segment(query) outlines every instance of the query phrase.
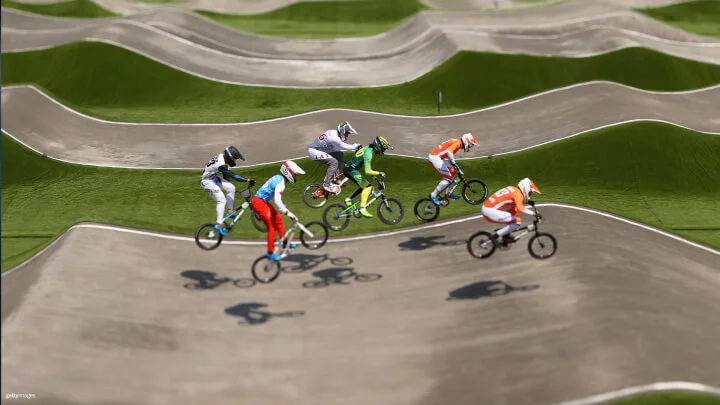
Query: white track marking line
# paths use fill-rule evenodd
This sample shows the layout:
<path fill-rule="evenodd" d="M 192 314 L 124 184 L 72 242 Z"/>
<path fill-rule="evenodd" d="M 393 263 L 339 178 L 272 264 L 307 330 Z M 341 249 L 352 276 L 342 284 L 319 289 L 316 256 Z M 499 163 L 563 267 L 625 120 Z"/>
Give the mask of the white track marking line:
<path fill-rule="evenodd" d="M 617 122 L 585 130 L 563 137 L 557 138 L 516 150 L 494 154 L 493 157 L 521 152 L 578 136 L 586 133 L 622 125 L 627 123 L 644 122 L 655 122 L 662 123 L 693 131 L 710 135 L 720 135 L 720 132 L 710 132 L 698 130 L 668 121 L 656 119 L 631 119 Z M 197 167 L 147 167 L 125 166 L 106 164 L 94 164 L 72 161 L 47 155 L 47 158 L 64 163 L 92 167 L 102 167 L 122 169 L 141 170 L 179 170 L 194 171 L 201 170 Z M 245 168 L 262 166 L 279 163 L 288 160 L 299 160 L 308 158 L 308 156 L 299 156 L 297 157 L 261 163 L 244 165 L 238 168 Z M 3 128 L 2 132 L 27 148 L 37 153 L 42 155 L 42 152 L 28 145 L 20 139 Z M 415 156 L 392 153 L 387 153 L 388 156 L 396 156 L 415 159 L 427 159 L 427 156 Z M 488 155 L 475 157 L 465 158 L 455 158 L 459 161 L 468 161 L 488 158 Z"/>
<path fill-rule="evenodd" d="M 99 229 L 144 236 L 156 237 L 156 238 L 189 242 L 195 242 L 194 237 L 170 235 L 157 232 L 140 230 L 109 225 L 80 223 L 72 226 L 46 247 L 30 258 L 2 274 L 3 277 L 20 269 L 42 254 L 69 233 L 72 229 L 86 228 Z M 559 203 L 537 203 L 537 207 L 553 206 L 565 209 L 572 209 L 594 214 L 613 219 L 665 236 L 677 241 L 700 249 L 707 252 L 720 256 L 720 251 L 688 240 L 653 227 L 608 213 L 588 208 Z M 459 223 L 482 218 L 482 215 L 474 215 L 428 225 L 423 225 L 395 231 L 389 231 L 351 237 L 345 237 L 328 239 L 327 243 L 341 243 L 380 238 L 421 231 L 448 226 Z M 231 240 L 222 242 L 226 245 L 257 246 L 266 245 L 267 240 L 250 241 L 244 240 L 240 241 Z"/>
<path fill-rule="evenodd" d="M 256 125 L 287 120 L 329 112 L 351 112 L 385 117 L 430 120 L 445 119 L 465 116 L 490 111 L 544 96 L 577 88 L 596 85 L 604 85 L 615 86 L 641 93 L 657 95 L 683 95 L 707 92 L 720 88 L 720 84 L 697 89 L 678 91 L 657 91 L 641 89 L 620 83 L 609 81 L 589 81 L 548 90 L 479 109 L 456 114 L 432 116 L 419 116 L 396 114 L 344 108 L 330 108 L 317 110 L 286 116 L 257 121 L 222 123 L 146 123 L 115 121 L 111 121 L 87 115 L 61 103 L 34 85 L 28 84 L 4 86 L 4 89 L 9 90 L 23 88 L 31 89 L 67 111 L 92 121 L 115 125 L 144 126 L 238 126 Z"/>
<path fill-rule="evenodd" d="M 640 386 L 635 386 L 592 396 L 586 398 L 563 402 L 558 405 L 594 405 L 618 400 L 652 392 L 675 391 L 688 391 L 715 395 L 720 397 L 720 388 L 698 383 L 682 381 L 670 381 L 666 382 L 657 382 Z"/>

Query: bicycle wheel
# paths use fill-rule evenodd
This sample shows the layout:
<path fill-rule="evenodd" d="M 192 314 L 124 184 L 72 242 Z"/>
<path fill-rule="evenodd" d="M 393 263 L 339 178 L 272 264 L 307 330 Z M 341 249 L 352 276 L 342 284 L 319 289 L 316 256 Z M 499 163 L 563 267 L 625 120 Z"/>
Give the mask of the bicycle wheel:
<path fill-rule="evenodd" d="M 440 207 L 435 205 L 429 198 L 422 198 L 416 202 L 414 208 L 414 212 L 417 219 L 425 223 L 434 221 L 439 215 Z"/>
<path fill-rule="evenodd" d="M 488 189 L 486 185 L 482 180 L 478 179 L 471 179 L 463 184 L 462 195 L 466 202 L 472 205 L 477 205 L 483 202 L 488 196 Z"/>
<path fill-rule="evenodd" d="M 387 197 L 384 202 L 380 202 L 377 208 L 377 212 L 378 216 L 382 222 L 388 225 L 393 225 L 399 223 L 402 219 L 404 215 L 404 209 L 401 203 L 397 198 Z M 387 206 L 385 204 L 387 201 Z"/>
<path fill-rule="evenodd" d="M 312 183 L 304 188 L 302 196 L 304 201 L 306 205 L 312 208 L 320 208 L 328 202 L 329 196 L 325 193 L 321 191 L 318 191 L 318 189 L 322 190 L 322 184 L 318 183 Z"/>
<path fill-rule="evenodd" d="M 208 251 L 215 249 L 221 244 L 223 237 L 224 236 L 214 229 L 215 223 L 205 223 L 198 228 L 195 233 L 195 240 L 197 245 L 202 249 Z"/>
<path fill-rule="evenodd" d="M 323 214 L 323 221 L 326 226 L 330 229 L 335 231 L 339 231 L 343 229 L 348 226 L 350 219 L 349 211 L 345 212 L 347 208 L 341 204 L 338 203 L 327 206 Z"/>
<path fill-rule="evenodd" d="M 359 274 L 355 276 L 355 280 L 361 282 L 367 282 L 379 280 L 382 276 L 381 274 L 373 273 L 368 273 L 364 274 Z"/>
<path fill-rule="evenodd" d="M 480 258 L 481 259 L 489 257 L 493 254 L 496 248 L 495 244 L 490 233 L 485 231 L 479 231 L 470 237 L 467 243 L 467 249 L 470 255 L 476 258 Z"/>
<path fill-rule="evenodd" d="M 328 237 L 328 228 L 319 221 L 311 221 L 304 225 L 314 236 L 312 237 L 304 232 L 301 232 L 300 236 L 300 240 L 303 245 L 304 246 L 309 249 L 318 249 L 324 245 L 327 241 Z"/>
<path fill-rule="evenodd" d="M 552 257 L 555 253 L 557 248 L 557 242 L 554 236 L 548 233 L 539 232 L 532 236 L 528 243 L 528 248 L 529 252 L 534 258 L 542 260 Z"/>
<path fill-rule="evenodd" d="M 303 283 L 302 284 L 303 287 L 308 288 L 315 288 L 328 287 L 329 283 L 325 281 L 321 280 L 310 280 L 312 281 L 307 281 Z"/>
<path fill-rule="evenodd" d="M 254 278 L 258 281 L 262 283 L 268 283 L 273 281 L 279 276 L 281 269 L 281 265 L 279 261 L 274 261 L 266 256 L 262 256 L 256 259 L 252 266 L 252 274 Z"/>
<path fill-rule="evenodd" d="M 236 287 L 241 288 L 248 288 L 253 287 L 256 283 L 257 282 L 253 279 L 249 278 L 238 278 L 240 279 L 236 279 L 233 283 Z"/>
<path fill-rule="evenodd" d="M 267 228 L 262 220 L 256 212 L 252 211 L 251 212 L 251 223 L 252 221 L 254 227 L 260 232 L 266 232 Z"/>
<path fill-rule="evenodd" d="M 334 258 L 330 259 L 330 263 L 333 265 L 338 266 L 346 266 L 352 263 L 353 261 L 351 258 L 347 257 L 336 257 L 338 258 Z"/>

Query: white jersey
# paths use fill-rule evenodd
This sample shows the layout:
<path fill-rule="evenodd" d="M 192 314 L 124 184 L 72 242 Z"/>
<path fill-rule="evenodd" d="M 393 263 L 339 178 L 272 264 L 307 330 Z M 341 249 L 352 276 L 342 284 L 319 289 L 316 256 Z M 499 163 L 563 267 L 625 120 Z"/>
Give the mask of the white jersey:
<path fill-rule="evenodd" d="M 309 147 L 323 152 L 333 152 L 341 150 L 355 150 L 355 145 L 346 144 L 340 137 L 338 131 L 334 129 L 330 129 L 318 136 Z"/>
<path fill-rule="evenodd" d="M 205 168 L 201 178 L 204 179 L 211 179 L 215 178 L 220 171 L 219 168 L 227 164 L 224 159 L 224 155 L 221 153 L 209 160 Z"/>

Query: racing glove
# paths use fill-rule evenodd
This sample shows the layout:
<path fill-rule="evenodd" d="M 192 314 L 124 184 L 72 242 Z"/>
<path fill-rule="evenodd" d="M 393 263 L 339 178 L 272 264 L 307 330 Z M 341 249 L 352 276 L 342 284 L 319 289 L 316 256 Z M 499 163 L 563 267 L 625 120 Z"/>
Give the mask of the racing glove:
<path fill-rule="evenodd" d="M 286 211 L 286 216 L 288 216 L 291 220 L 296 221 L 297 221 L 297 216 L 293 213 L 289 211 Z"/>
<path fill-rule="evenodd" d="M 252 186 L 257 182 L 253 179 L 248 179 L 248 182 L 250 186 Z"/>

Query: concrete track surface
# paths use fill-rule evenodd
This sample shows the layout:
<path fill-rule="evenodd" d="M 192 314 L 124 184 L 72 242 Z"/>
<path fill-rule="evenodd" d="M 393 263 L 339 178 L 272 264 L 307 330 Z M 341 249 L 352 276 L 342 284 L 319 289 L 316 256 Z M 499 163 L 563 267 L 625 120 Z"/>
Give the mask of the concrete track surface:
<path fill-rule="evenodd" d="M 247 15 L 265 13 L 297 3 L 319 1 L 324 0 L 185 0 L 166 3 L 154 3 L 135 0 L 93 0 L 100 6 L 117 14 L 128 15 L 153 11 L 161 9 L 198 10 L 204 10 L 222 13 Z M 595 0 L 548 0 L 536 3 L 510 0 L 418 0 L 431 8 L 455 11 L 497 9 L 503 10 L 542 7 L 563 2 L 586 2 Z M 657 7 L 684 2 L 689 0 L 603 0 L 629 8 L 650 7 Z M 21 3 L 38 4 L 60 3 L 68 0 L 20 0 Z"/>
<path fill-rule="evenodd" d="M 356 141 L 367 145 L 377 134 L 385 134 L 393 144 L 395 154 L 425 158 L 431 149 L 449 137 L 457 137 L 466 132 L 473 132 L 480 142 L 480 148 L 470 156 L 461 154 L 458 159 L 510 152 L 567 137 L 589 130 L 630 120 L 662 120 L 705 132 L 720 133 L 720 121 L 716 106 L 720 104 L 720 86 L 688 93 L 649 93 L 607 82 L 580 85 L 550 92 L 471 113 L 437 118 L 398 116 L 348 110 L 328 110 L 279 119 L 254 123 L 218 124 L 144 124 L 101 121 L 80 114 L 56 102 L 34 87 L 14 87 L 2 89 L 2 129 L 28 146 L 52 157 L 76 163 L 107 166 L 149 168 L 201 168 L 208 158 L 231 142 L 245 151 L 253 151 L 242 166 L 260 164 L 307 156 L 307 147 L 319 134 L 346 119 L 359 131 Z M 174 145 L 172 149 L 167 148 L 169 140 Z"/>
<path fill-rule="evenodd" d="M 620 221 L 566 208 L 544 207 L 542 230 L 554 234 L 560 243 L 557 255 L 543 262 L 530 258 L 524 241 L 483 261 L 468 256 L 464 242 L 476 230 L 493 228 L 482 219 L 351 242 L 331 242 L 316 252 L 301 248 L 285 262 L 285 271 L 274 283 L 251 285 L 250 264 L 264 252 L 264 246 L 224 245 L 214 252 L 202 252 L 191 242 L 99 229 L 75 228 L 24 267 L 2 278 L 2 392 L 35 392 L 37 404 L 269 404 L 515 404 L 550 404 L 653 381 L 683 380 L 720 385 L 720 353 L 717 291 L 720 286 L 718 255 Z"/>
<path fill-rule="evenodd" d="M 18 51 L 50 47 L 82 40 L 101 41 L 121 46 L 192 74 L 216 81 L 263 86 L 312 87 L 360 87 L 394 85 L 413 80 L 429 72 L 461 50 L 573 57 L 586 57 L 628 47 L 641 46 L 676 56 L 708 63 L 720 64 L 720 41 L 687 33 L 617 6 L 601 3 L 571 3 L 507 14 L 427 12 L 396 29 L 374 37 L 332 40 L 293 40 L 257 36 L 232 30 L 197 15 L 175 11 L 164 11 L 124 18 L 81 20 L 42 17 L 8 9 L 2 9 L 2 40 L 4 52 Z"/>

